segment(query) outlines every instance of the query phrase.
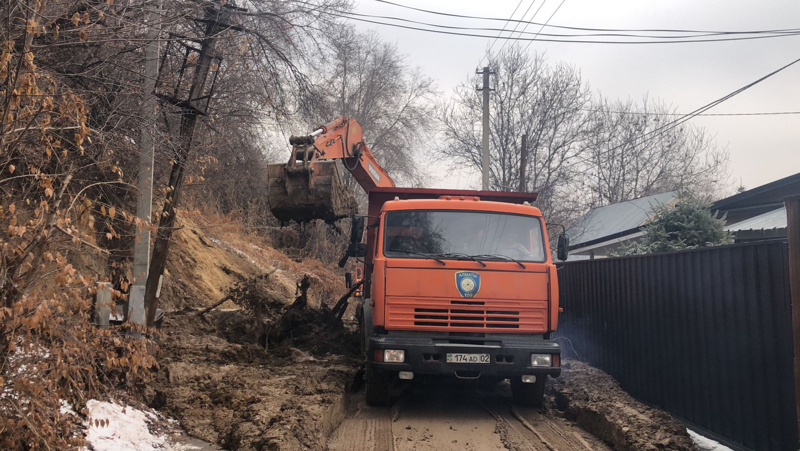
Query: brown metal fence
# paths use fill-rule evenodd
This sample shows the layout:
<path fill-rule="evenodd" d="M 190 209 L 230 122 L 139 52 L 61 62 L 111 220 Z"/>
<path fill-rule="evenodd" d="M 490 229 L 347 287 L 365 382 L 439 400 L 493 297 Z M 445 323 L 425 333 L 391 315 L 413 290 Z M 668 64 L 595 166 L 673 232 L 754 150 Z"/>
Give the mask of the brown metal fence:
<path fill-rule="evenodd" d="M 794 405 L 793 356 L 787 246 L 786 241 L 770 241 L 653 255 L 568 262 L 558 272 L 562 308 L 558 336 L 566 355 L 572 354 L 613 375 L 630 394 L 644 402 L 663 408 L 684 421 L 738 447 L 757 450 L 798 450 L 797 418 Z"/>

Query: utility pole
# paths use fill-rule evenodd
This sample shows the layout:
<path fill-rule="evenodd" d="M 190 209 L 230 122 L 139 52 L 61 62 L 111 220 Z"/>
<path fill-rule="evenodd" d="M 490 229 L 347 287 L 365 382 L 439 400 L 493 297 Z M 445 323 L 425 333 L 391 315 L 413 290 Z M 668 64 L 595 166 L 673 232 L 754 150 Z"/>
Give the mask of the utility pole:
<path fill-rule="evenodd" d="M 159 290 L 160 280 L 165 268 L 172 234 L 175 224 L 177 205 L 182 191 L 185 167 L 192 147 L 194 130 L 199 115 L 204 115 L 213 94 L 213 84 L 206 94 L 205 87 L 213 60 L 218 62 L 222 59 L 216 54 L 213 43 L 223 30 L 235 29 L 241 32 L 242 28 L 224 23 L 224 18 L 228 16 L 227 10 L 242 9 L 229 6 L 206 6 L 206 17 L 195 21 L 206 24 L 203 38 L 191 41 L 200 45 L 199 49 L 186 45 L 186 57 L 192 52 L 197 52 L 196 62 L 190 62 L 185 58 L 180 72 L 182 76 L 188 67 L 195 66 L 195 68 L 187 98 L 179 98 L 180 79 L 172 96 L 158 95 L 164 100 L 180 108 L 181 119 L 179 148 L 170 175 L 167 193 L 162 213 L 159 218 L 159 224 L 153 251 L 153 256 L 147 279 L 144 301 L 146 312 L 146 325 L 153 328 L 158 304 L 157 294 Z M 215 76 L 218 72 L 219 64 L 216 64 Z"/>
<path fill-rule="evenodd" d="M 528 155 L 527 140 L 527 134 L 523 134 L 521 140 L 521 154 L 520 158 L 519 183 L 519 192 L 526 192 L 526 179 L 527 159 Z"/>
<path fill-rule="evenodd" d="M 153 186 L 155 117 L 157 116 L 157 100 L 154 94 L 158 72 L 158 62 L 160 51 L 160 21 L 158 12 L 161 8 L 161 0 L 150 0 L 146 6 L 146 19 L 147 29 L 146 34 L 145 61 L 142 100 L 142 123 L 139 144 L 139 168 L 137 182 L 139 196 L 137 200 L 137 218 L 141 221 L 137 224 L 134 248 L 133 282 L 129 294 L 127 318 L 130 323 L 144 327 L 145 321 L 144 296 L 150 258 L 150 232 L 149 225 L 151 221 Z"/>
<path fill-rule="evenodd" d="M 482 138 L 482 190 L 489 190 L 490 155 L 489 150 L 490 124 L 489 107 L 489 95 L 491 90 L 490 85 L 490 75 L 496 74 L 486 65 L 481 72 L 476 70 L 476 74 L 483 74 L 483 83 L 481 88 L 476 89 L 483 92 L 483 108 L 482 123 L 483 127 Z"/>

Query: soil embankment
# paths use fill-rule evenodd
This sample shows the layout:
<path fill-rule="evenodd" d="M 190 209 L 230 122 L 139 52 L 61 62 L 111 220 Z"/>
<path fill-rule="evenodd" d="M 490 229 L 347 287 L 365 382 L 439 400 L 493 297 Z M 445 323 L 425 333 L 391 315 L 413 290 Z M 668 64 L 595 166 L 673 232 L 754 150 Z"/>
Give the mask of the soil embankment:
<path fill-rule="evenodd" d="M 344 400 L 358 367 L 358 342 L 354 334 L 328 313 L 328 306 L 346 291 L 342 275 L 315 259 L 293 259 L 272 248 L 266 239 L 246 232 L 217 218 L 186 214 L 181 217 L 181 229 L 176 233 L 161 298 L 163 308 L 167 311 L 160 344 L 160 369 L 156 382 L 147 394 L 149 404 L 179 421 L 188 434 L 228 449 L 245 450 L 279 449 L 283 450 L 322 449 L 328 435 L 344 416 Z M 226 298 L 226 302 L 206 314 L 200 312 Z M 304 299 L 291 307 L 299 294 Z"/>
<path fill-rule="evenodd" d="M 285 450 L 319 449 L 338 421 L 336 412 L 343 409 L 343 396 L 354 379 L 357 363 L 350 332 L 329 324 L 327 316 L 318 310 L 310 309 L 298 314 L 308 320 L 305 327 L 295 329 L 295 333 L 266 348 L 261 344 L 236 335 L 239 323 L 249 321 L 236 311 L 224 311 L 211 314 L 208 322 L 201 319 L 194 310 L 170 314 L 165 327 L 167 331 L 162 341 L 162 373 L 153 396 L 153 404 L 178 420 L 189 434 L 229 449 L 246 450 L 278 449 Z M 340 345 L 338 352 L 328 352 L 331 342 Z M 280 309 L 273 318 L 277 321 Z"/>
<path fill-rule="evenodd" d="M 648 406 L 635 400 L 627 393 L 620 388 L 616 380 L 602 371 L 582 362 L 569 360 L 564 363 L 561 377 L 554 379 L 547 392 L 554 397 L 554 406 L 581 427 L 610 444 L 617 450 L 624 451 L 651 450 L 695 450 L 695 446 L 688 434 L 685 426 L 665 412 Z"/>

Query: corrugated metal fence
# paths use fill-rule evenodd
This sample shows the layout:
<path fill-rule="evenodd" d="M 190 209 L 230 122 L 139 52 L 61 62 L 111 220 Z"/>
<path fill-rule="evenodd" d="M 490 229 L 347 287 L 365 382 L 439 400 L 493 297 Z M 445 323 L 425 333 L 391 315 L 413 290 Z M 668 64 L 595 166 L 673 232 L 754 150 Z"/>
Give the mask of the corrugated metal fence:
<path fill-rule="evenodd" d="M 793 356 L 787 246 L 786 241 L 771 241 L 654 255 L 572 262 L 558 269 L 562 312 L 558 335 L 565 354 L 576 353 L 582 359 L 614 376 L 631 395 L 647 403 L 655 405 L 690 423 L 746 448 L 758 450 L 798 450 L 792 362 Z"/>

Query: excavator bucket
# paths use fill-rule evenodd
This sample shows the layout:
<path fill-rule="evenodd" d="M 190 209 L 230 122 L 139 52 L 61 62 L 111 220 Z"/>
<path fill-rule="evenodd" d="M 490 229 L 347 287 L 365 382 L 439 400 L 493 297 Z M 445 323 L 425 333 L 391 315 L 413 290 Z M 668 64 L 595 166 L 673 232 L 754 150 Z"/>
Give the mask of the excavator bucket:
<path fill-rule="evenodd" d="M 355 198 L 345 185 L 335 161 L 316 161 L 312 164 L 300 162 L 285 164 L 272 164 L 268 166 L 269 189 L 269 202 L 271 210 L 275 217 L 284 224 L 293 221 L 300 223 L 320 219 L 329 223 L 356 214 L 357 210 Z"/>

